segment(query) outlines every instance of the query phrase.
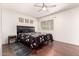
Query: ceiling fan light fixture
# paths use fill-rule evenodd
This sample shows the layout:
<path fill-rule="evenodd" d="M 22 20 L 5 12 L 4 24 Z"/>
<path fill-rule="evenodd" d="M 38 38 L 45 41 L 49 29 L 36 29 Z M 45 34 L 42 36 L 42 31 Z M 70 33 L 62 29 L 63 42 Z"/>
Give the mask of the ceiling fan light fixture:
<path fill-rule="evenodd" d="M 48 9 L 45 7 L 43 7 L 42 10 L 45 11 Z"/>

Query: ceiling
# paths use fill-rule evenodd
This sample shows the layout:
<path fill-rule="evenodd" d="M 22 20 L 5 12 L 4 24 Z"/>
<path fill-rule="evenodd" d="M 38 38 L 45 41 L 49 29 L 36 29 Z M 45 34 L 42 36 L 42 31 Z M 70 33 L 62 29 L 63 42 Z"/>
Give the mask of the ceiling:
<path fill-rule="evenodd" d="M 79 4 L 77 3 L 57 3 L 59 4 L 55 3 L 46 3 L 46 5 L 56 5 L 56 7 L 52 7 L 48 8 L 47 7 L 48 11 L 44 11 L 38 12 L 38 10 L 42 7 L 35 7 L 34 4 L 36 3 L 2 3 L 1 5 L 6 8 L 7 8 L 17 11 L 24 13 L 26 13 L 28 15 L 38 18 L 48 15 L 52 13 L 55 13 L 66 9 L 73 8 L 79 6 Z M 39 5 L 42 5 L 40 2 Z"/>

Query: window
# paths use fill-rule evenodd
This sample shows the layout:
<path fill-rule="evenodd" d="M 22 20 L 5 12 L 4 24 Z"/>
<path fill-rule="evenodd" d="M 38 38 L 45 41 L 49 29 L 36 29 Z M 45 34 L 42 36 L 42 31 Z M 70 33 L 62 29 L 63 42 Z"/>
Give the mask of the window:
<path fill-rule="evenodd" d="M 53 20 L 48 20 L 46 21 L 42 21 L 41 24 L 41 29 L 44 30 L 53 30 Z"/>
<path fill-rule="evenodd" d="M 24 23 L 34 24 L 32 23 L 35 22 L 31 19 L 30 19 L 19 17 L 19 22 Z"/>
<path fill-rule="evenodd" d="M 22 23 L 24 22 L 24 18 L 19 17 L 19 22 L 23 22 Z"/>
<path fill-rule="evenodd" d="M 25 19 L 25 23 L 29 23 L 29 19 Z"/>
<path fill-rule="evenodd" d="M 33 24 L 33 20 L 30 20 L 30 24 Z"/>

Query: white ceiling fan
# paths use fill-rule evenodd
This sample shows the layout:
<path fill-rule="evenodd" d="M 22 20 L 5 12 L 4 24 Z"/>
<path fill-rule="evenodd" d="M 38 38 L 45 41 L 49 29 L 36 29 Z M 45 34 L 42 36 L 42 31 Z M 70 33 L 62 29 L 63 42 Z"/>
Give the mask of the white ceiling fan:
<path fill-rule="evenodd" d="M 52 7 L 56 7 L 56 5 L 47 5 L 44 3 L 40 4 L 42 5 L 36 4 L 33 6 L 37 7 L 41 7 L 41 9 L 37 11 L 40 11 L 38 12 L 43 11 L 48 11 L 48 8 Z"/>

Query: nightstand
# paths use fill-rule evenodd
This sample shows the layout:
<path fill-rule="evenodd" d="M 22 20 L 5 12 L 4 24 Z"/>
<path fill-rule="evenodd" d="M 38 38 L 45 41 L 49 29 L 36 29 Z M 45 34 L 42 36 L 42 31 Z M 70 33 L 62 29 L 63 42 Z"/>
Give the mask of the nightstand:
<path fill-rule="evenodd" d="M 8 36 L 8 44 L 16 42 L 17 36 L 15 35 L 10 35 L 12 36 Z"/>

